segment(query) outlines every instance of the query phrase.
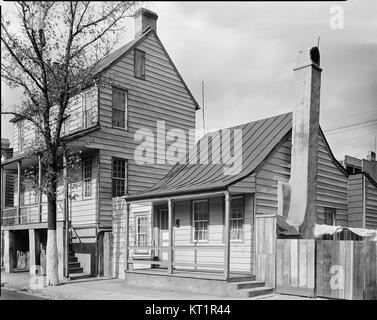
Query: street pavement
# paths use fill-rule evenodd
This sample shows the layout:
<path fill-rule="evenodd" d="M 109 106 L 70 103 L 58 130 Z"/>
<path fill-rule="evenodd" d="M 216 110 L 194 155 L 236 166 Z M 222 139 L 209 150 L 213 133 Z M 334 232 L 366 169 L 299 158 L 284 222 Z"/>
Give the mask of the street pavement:
<path fill-rule="evenodd" d="M 0 300 L 49 300 L 46 298 L 40 297 L 30 294 L 22 293 L 17 291 L 13 291 L 5 289 L 2 288 L 1 291 Z"/>
<path fill-rule="evenodd" d="M 90 278 L 78 280 L 64 281 L 59 286 L 36 289 L 30 287 L 31 281 L 30 273 L 17 273 L 7 274 L 1 271 L 1 276 L 2 290 L 6 290 L 21 291 L 21 293 L 7 292 L 5 297 L 26 298 L 25 292 L 41 297 L 50 299 L 67 300 L 236 300 L 231 298 L 212 295 L 206 295 L 180 291 L 166 290 L 132 286 L 127 285 L 125 281 L 121 279 L 103 278 Z M 308 298 L 293 296 L 286 296 L 275 294 L 253 298 L 247 300 L 259 300 L 263 299 L 270 300 L 305 300 Z"/>

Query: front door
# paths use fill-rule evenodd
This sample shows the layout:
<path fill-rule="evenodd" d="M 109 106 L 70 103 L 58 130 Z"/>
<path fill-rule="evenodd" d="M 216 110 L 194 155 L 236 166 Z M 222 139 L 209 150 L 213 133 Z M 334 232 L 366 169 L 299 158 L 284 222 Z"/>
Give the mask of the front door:
<path fill-rule="evenodd" d="M 169 241 L 168 220 L 168 209 L 166 208 L 159 208 L 157 211 L 158 228 L 159 246 L 169 246 Z M 159 254 L 158 257 L 160 261 L 167 261 L 168 259 L 168 251 L 166 250 L 159 250 Z"/>

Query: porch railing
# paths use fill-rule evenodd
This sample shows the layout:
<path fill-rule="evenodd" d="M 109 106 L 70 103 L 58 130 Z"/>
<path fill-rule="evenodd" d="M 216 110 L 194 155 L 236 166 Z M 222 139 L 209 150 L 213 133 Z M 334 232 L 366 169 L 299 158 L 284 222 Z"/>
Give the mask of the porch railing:
<path fill-rule="evenodd" d="M 171 270 L 179 268 L 193 270 L 199 270 L 203 271 L 208 270 L 222 272 L 224 271 L 226 262 L 225 258 L 225 254 L 223 254 L 223 258 L 221 263 L 209 263 L 198 261 L 203 259 L 203 257 L 198 257 L 198 252 L 208 251 L 208 254 L 217 252 L 224 253 L 225 247 L 224 245 L 173 245 L 171 249 L 173 258 L 171 264 Z M 148 265 L 157 265 L 161 267 L 166 267 L 169 269 L 169 260 L 156 260 L 156 258 L 160 256 L 162 252 L 171 250 L 168 246 L 128 246 L 127 270 L 131 264 L 132 268 L 133 268 L 135 264 Z M 191 251 L 192 253 L 193 261 L 187 261 L 176 258 L 177 253 L 184 251 Z"/>
<path fill-rule="evenodd" d="M 2 217 L 1 222 L 2 226 L 24 225 L 25 224 L 36 223 L 47 222 L 47 203 L 43 202 L 45 203 L 40 204 L 38 203 L 20 206 L 19 208 L 17 207 L 6 208 L 2 209 Z M 60 213 L 61 209 L 61 205 L 62 201 L 60 199 L 57 203 L 57 210 L 58 220 L 61 215 Z"/>

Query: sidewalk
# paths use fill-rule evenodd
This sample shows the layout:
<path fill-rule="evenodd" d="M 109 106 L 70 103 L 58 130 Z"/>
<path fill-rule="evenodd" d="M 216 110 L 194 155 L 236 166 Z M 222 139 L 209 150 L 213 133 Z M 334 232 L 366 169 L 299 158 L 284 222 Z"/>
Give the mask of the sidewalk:
<path fill-rule="evenodd" d="M 31 289 L 30 284 L 31 276 L 27 272 L 7 274 L 1 271 L 1 282 L 2 288 L 18 291 L 30 292 L 34 295 L 51 299 L 66 300 L 232 300 L 232 298 L 197 294 L 188 292 L 181 292 L 131 286 L 126 285 L 125 281 L 121 279 L 99 278 L 91 278 L 79 280 L 65 281 L 60 285 L 55 287 L 46 287 L 42 289 Z M 254 299 L 250 298 L 250 300 L 260 299 L 277 300 L 287 299 L 292 300 L 306 300 L 306 298 L 293 296 L 284 296 L 275 294 L 270 296 L 259 297 Z"/>

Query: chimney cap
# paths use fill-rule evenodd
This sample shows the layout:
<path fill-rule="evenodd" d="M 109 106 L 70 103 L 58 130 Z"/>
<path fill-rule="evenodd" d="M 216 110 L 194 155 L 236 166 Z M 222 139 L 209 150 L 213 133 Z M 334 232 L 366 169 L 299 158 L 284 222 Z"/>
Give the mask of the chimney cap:
<path fill-rule="evenodd" d="M 301 68 L 309 66 L 314 66 L 321 70 L 320 65 L 320 55 L 319 48 L 317 47 L 313 47 L 299 51 L 296 60 L 296 65 L 294 69 L 295 70 L 301 69 Z"/>
<path fill-rule="evenodd" d="M 141 15 L 143 15 L 150 18 L 157 20 L 158 19 L 158 15 L 154 11 L 144 8 L 139 8 L 134 12 L 134 16 L 135 18 Z"/>

